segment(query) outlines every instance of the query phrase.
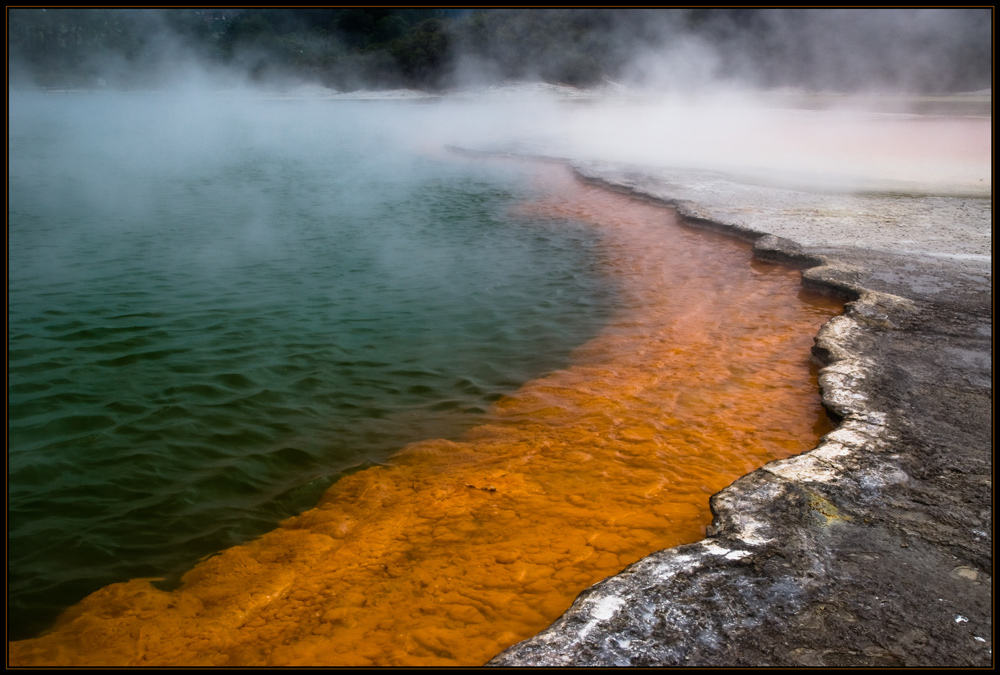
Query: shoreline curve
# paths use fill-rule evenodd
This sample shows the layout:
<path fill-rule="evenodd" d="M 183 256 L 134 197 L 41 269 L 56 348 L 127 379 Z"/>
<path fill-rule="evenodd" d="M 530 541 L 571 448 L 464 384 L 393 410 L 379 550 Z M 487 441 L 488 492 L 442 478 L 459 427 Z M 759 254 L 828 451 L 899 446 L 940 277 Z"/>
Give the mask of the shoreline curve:
<path fill-rule="evenodd" d="M 766 210 L 751 224 L 717 214 L 734 212 L 724 205 L 699 203 L 698 189 L 663 170 L 576 161 L 572 166 L 584 180 L 674 206 L 689 225 L 723 231 L 754 243 L 755 257 L 804 266 L 802 285 L 840 294 L 849 300 L 843 315 L 828 322 L 815 338 L 814 357 L 823 364 L 820 381 L 823 404 L 841 423 L 816 448 L 797 456 L 772 462 L 741 478 L 711 498 L 713 521 L 705 540 L 654 553 L 582 593 L 567 612 L 547 630 L 502 652 L 486 665 L 729 666 L 992 666 L 992 535 L 991 378 L 992 270 L 977 252 L 928 250 L 900 255 L 887 246 L 817 240 L 805 245 L 768 231 Z M 990 202 L 979 213 L 956 225 L 975 231 L 988 245 Z M 803 193 L 780 206 L 791 214 L 809 208 L 811 199 Z M 915 197 L 904 209 L 932 199 L 940 210 L 942 197 Z M 775 195 L 757 187 L 757 204 Z M 898 200 L 909 196 L 875 196 L 868 200 Z"/>

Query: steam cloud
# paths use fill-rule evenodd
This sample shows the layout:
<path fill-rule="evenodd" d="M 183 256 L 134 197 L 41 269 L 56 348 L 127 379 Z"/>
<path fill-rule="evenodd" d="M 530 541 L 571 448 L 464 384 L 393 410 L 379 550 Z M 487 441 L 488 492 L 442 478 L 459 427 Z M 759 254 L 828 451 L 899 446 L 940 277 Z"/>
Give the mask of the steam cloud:
<path fill-rule="evenodd" d="M 259 122 L 281 112 L 256 106 L 266 96 L 411 98 L 449 93 L 419 113 L 410 112 L 382 125 L 384 142 L 429 148 L 450 145 L 685 169 L 721 171 L 754 180 L 823 189 L 856 190 L 868 185 L 987 193 L 991 188 L 991 9 L 488 10 L 128 10 L 10 9 L 10 83 L 15 88 L 155 89 L 165 93 L 148 141 L 157 151 L 140 156 L 127 149 L 117 152 L 113 171 L 155 167 L 223 152 L 228 138 L 240 129 L 267 138 L 278 125 Z M 950 111 L 948 99 L 928 97 L 930 92 L 965 92 L 960 103 L 979 107 L 979 117 L 889 125 L 870 112 Z M 591 105 L 566 105 L 581 97 Z M 120 96 L 113 105 L 130 105 Z"/>

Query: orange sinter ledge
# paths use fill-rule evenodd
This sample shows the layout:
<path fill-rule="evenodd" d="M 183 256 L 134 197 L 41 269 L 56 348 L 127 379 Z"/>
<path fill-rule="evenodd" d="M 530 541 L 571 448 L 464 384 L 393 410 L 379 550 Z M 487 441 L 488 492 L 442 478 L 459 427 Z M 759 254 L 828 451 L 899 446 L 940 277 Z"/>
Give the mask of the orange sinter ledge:
<path fill-rule="evenodd" d="M 820 325 L 842 310 L 842 302 L 802 290 L 798 271 L 751 260 L 750 246 L 731 237 L 683 227 L 672 210 L 582 183 L 561 166 L 534 166 L 549 196 L 520 206 L 512 218 L 578 220 L 594 227 L 601 270 L 616 287 L 619 305 L 602 333 L 573 352 L 571 366 L 530 382 L 496 403 L 483 424 L 468 431 L 459 442 L 432 439 L 407 446 L 385 465 L 357 472 L 334 483 L 315 508 L 290 519 L 257 540 L 224 551 L 194 566 L 177 590 L 165 593 L 143 579 L 107 586 L 66 611 L 48 634 L 9 644 L 10 665 L 137 666 L 480 665 L 509 645 L 535 634 L 563 613 L 582 590 L 654 551 L 701 539 L 710 520 L 709 496 L 762 464 L 811 449 L 830 428 L 821 406 L 810 348 Z"/>

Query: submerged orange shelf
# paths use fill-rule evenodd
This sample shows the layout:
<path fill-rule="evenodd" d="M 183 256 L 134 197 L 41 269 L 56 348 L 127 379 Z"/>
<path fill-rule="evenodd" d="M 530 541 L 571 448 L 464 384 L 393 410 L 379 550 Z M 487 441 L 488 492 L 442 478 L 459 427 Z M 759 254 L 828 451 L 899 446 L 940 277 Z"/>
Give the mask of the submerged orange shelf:
<path fill-rule="evenodd" d="M 511 217 L 574 219 L 594 226 L 602 270 L 616 286 L 620 304 L 603 333 L 574 352 L 571 367 L 530 382 L 496 404 L 485 422 L 456 442 L 431 440 L 409 445 L 385 466 L 358 472 L 337 482 L 316 506 L 255 541 L 224 551 L 193 568 L 177 590 L 164 593 L 143 579 L 105 587 L 65 612 L 52 633 L 10 645 L 10 665 L 480 665 L 504 648 L 538 632 L 565 611 L 582 590 L 653 551 L 700 539 L 710 519 L 708 496 L 764 463 L 811 449 L 829 428 L 808 354 L 818 327 L 842 310 L 842 302 L 802 290 L 798 271 L 751 261 L 750 246 L 725 236 L 682 227 L 673 211 L 579 182 L 564 167 L 534 166 L 550 197 L 521 207 Z"/>

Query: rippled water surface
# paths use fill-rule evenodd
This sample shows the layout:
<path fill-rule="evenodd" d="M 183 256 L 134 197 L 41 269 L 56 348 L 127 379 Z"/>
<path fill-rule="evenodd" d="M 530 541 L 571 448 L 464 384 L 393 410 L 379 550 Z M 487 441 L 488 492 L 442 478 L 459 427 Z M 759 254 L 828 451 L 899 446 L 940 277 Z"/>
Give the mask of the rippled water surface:
<path fill-rule="evenodd" d="M 168 587 L 199 558 L 266 532 L 279 520 L 313 505 L 325 488 L 351 468 L 378 463 L 411 440 L 455 436 L 479 421 L 492 402 L 529 379 L 566 365 L 569 351 L 594 336 L 606 320 L 614 289 L 594 270 L 594 232 L 571 219 L 514 212 L 513 205 L 538 196 L 530 169 L 518 165 L 466 161 L 422 143 L 429 106 L 390 103 L 205 100 L 151 96 L 17 96 L 11 101 L 9 143 L 9 638 L 29 637 L 50 624 L 58 611 L 108 583 L 139 577 L 165 577 Z"/>

